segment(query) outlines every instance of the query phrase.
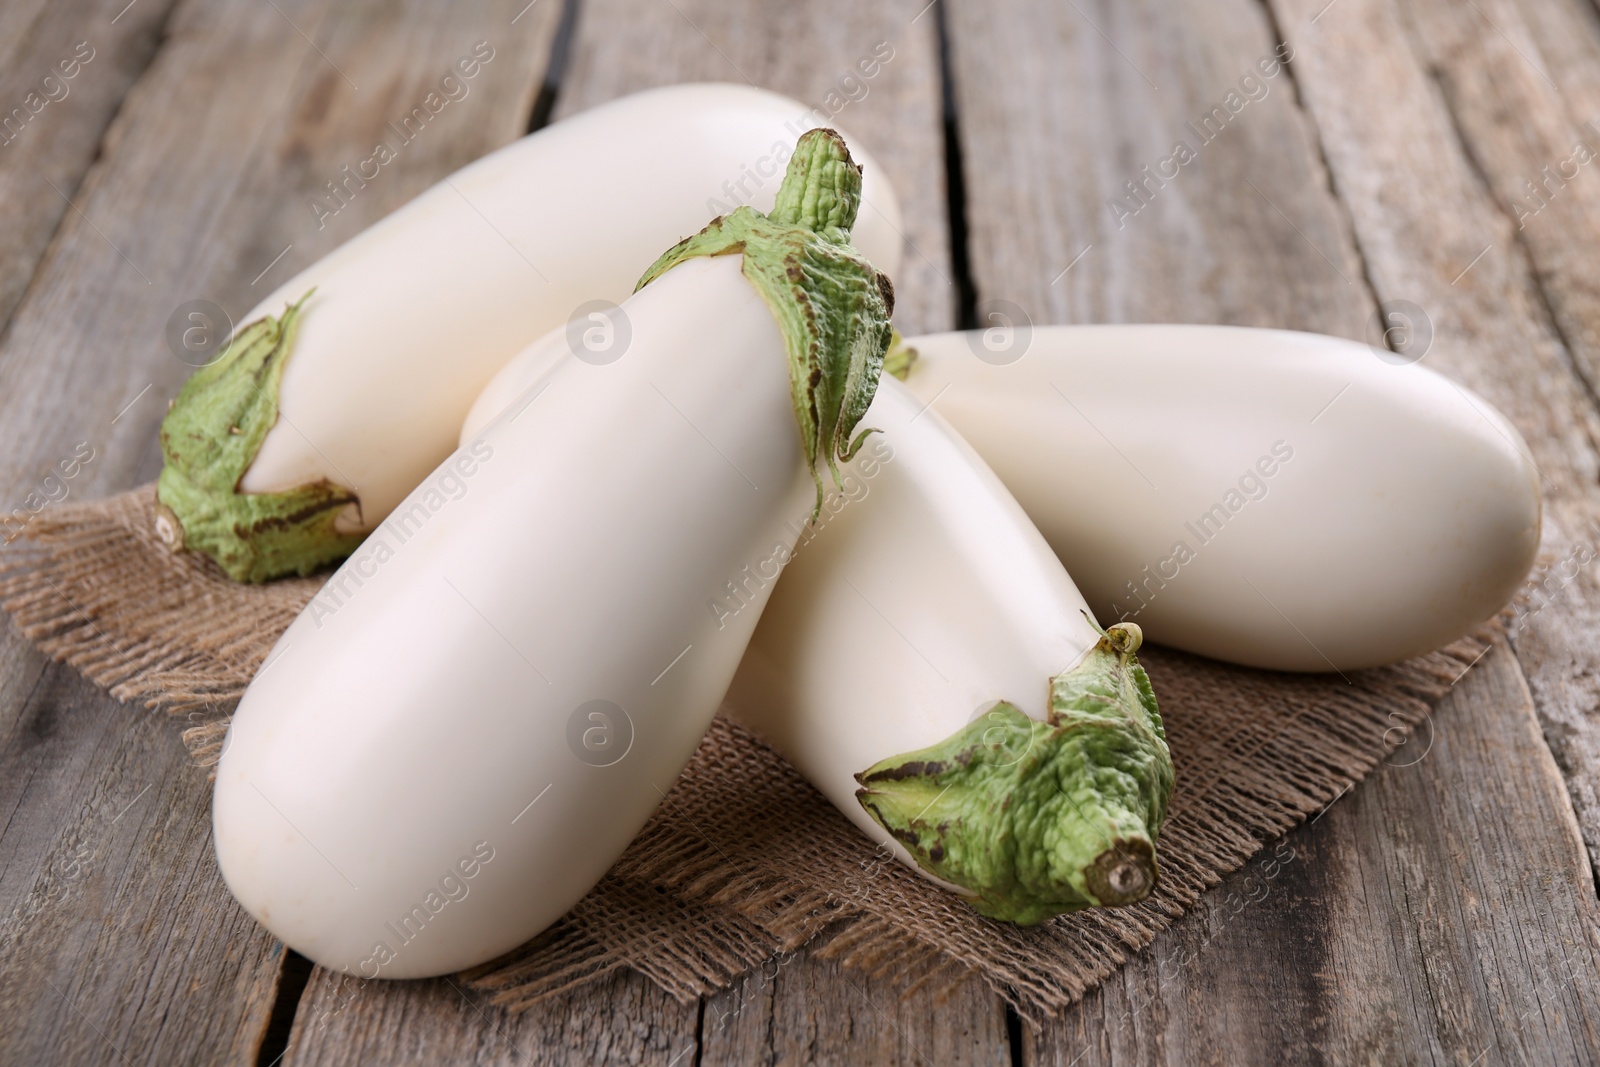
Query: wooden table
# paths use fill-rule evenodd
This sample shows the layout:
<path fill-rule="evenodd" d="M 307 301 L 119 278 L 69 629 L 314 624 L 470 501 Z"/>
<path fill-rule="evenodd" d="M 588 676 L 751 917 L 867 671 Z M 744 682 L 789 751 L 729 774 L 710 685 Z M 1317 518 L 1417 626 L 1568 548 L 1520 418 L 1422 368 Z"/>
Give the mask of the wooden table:
<path fill-rule="evenodd" d="M 314 0 L 10 0 L 0 8 L 0 260 L 0 504 L 18 506 L 82 442 L 94 455 L 65 490 L 89 498 L 150 480 L 160 468 L 155 427 L 187 370 L 163 340 L 174 307 L 205 298 L 240 314 L 266 290 L 457 167 L 541 124 L 637 89 L 686 80 L 752 81 L 813 103 L 871 146 L 905 200 L 908 244 L 898 320 L 907 333 L 974 324 L 990 300 L 1012 300 L 1036 322 L 1171 321 L 1273 325 L 1374 339 L 1381 307 L 1432 339 L 1426 362 L 1495 401 L 1521 429 L 1544 476 L 1546 572 L 1513 642 L 1488 654 L 1387 766 L 1272 850 L 1293 858 L 1274 880 L 1243 870 L 1057 1024 L 1035 1035 L 978 983 L 937 1004 L 801 954 L 697 1004 L 679 1004 L 630 974 L 512 1017 L 448 980 L 353 988 L 288 953 L 231 901 L 212 858 L 207 777 L 186 763 L 175 720 L 122 705 L 0 629 L 0 1063 L 929 1063 L 1571 1063 L 1600 1061 L 1600 577 L 1600 236 L 1600 22 L 1589 0 L 973 0 L 792 3 L 700 0 L 498 0 L 450 4 Z M 494 50 L 481 75 L 335 216 L 310 205 L 481 40 Z"/>

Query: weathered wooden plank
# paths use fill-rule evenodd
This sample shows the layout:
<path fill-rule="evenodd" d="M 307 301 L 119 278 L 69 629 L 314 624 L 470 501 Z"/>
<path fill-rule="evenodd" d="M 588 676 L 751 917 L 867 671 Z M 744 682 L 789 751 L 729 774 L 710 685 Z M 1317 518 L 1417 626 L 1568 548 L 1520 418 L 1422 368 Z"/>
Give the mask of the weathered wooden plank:
<path fill-rule="evenodd" d="M 1399 8 L 1406 35 L 1477 175 L 1503 217 L 1480 241 L 1484 257 L 1472 274 L 1493 258 L 1522 259 L 1534 315 L 1566 350 L 1579 379 L 1572 391 L 1572 403 L 1591 406 L 1600 380 L 1600 262 L 1593 253 L 1600 241 L 1600 67 L 1600 20 L 1593 5 L 1565 0 L 1461 5 L 1432 0 Z M 1552 510 L 1559 517 L 1550 546 L 1558 559 L 1569 561 L 1569 573 L 1551 573 L 1550 607 L 1529 618 L 1515 644 L 1534 692 L 1547 739 L 1566 778 L 1593 862 L 1600 866 L 1600 718 L 1600 682 L 1591 667 L 1600 632 L 1600 578 L 1589 565 L 1600 530 L 1600 496 L 1594 492 L 1594 445 L 1580 453 L 1539 447 L 1535 453 L 1562 497 Z M 1542 433 L 1543 419 L 1530 432 Z"/>
<path fill-rule="evenodd" d="M 141 4 L 137 11 L 107 12 L 87 4 L 53 4 L 35 0 L 0 7 L 0 223 L 7 237 L 0 247 L 0 337 L 12 315 L 95 155 L 108 124 L 133 81 L 144 71 L 155 53 L 161 29 L 174 1 Z M 26 693 L 39 681 L 45 663 L 24 643 L 6 641 L 0 649 L 0 709 L 5 727 L 14 727 Z M 0 857 L 0 887 L 6 884 L 4 860 Z M 0 909 L 9 902 L 0 888 Z"/>
<path fill-rule="evenodd" d="M 1333 187 L 1362 204 L 1353 229 L 1321 163 L 1319 129 L 1298 106 L 1294 75 L 1321 46 L 1321 36 L 1290 32 L 1295 67 L 1266 78 L 1278 39 L 1262 8 L 1241 2 L 1200 12 L 1176 3 L 1080 4 L 1053 9 L 1020 2 L 951 7 L 973 270 L 980 299 L 1007 298 L 1038 322 L 1079 320 L 1234 322 L 1311 329 L 1365 339 L 1376 307 L 1367 273 L 1373 272 L 1379 293 L 1435 306 L 1372 267 L 1373 243 L 1395 257 L 1453 259 L 1458 234 L 1436 231 L 1457 204 L 1426 181 L 1399 182 L 1419 158 L 1461 168 L 1457 145 L 1418 141 L 1382 122 L 1411 101 L 1387 68 L 1394 27 L 1367 24 L 1349 33 L 1348 54 L 1320 54 L 1322 92 L 1342 117 L 1341 135 L 1381 159 L 1354 175 L 1335 166 Z M 1389 788 L 1387 776 L 1288 845 L 1312 850 L 1274 881 L 1249 867 L 1048 1034 L 1024 1041 L 1033 1062 L 1274 1062 L 1305 1058 L 1308 1043 L 1331 1060 L 1408 1060 L 1429 1046 L 1450 1063 L 1464 1043 L 1492 1036 L 1508 1056 L 1532 1049 L 1552 1059 L 1593 1039 L 1571 1020 L 1592 1012 L 1593 986 L 1578 985 L 1581 1004 L 1538 1005 L 1562 1016 L 1546 1030 L 1507 1038 L 1496 1021 L 1464 1023 L 1451 997 L 1482 1011 L 1522 1013 L 1534 1002 L 1512 995 L 1498 975 L 1545 976 L 1552 961 L 1578 950 L 1594 917 L 1587 876 L 1571 850 L 1570 812 L 1526 700 L 1506 697 L 1520 685 L 1514 665 L 1504 662 L 1463 680 L 1440 726 L 1461 715 L 1463 744 L 1436 748 L 1425 772 L 1462 788 L 1449 833 L 1408 833 L 1409 821 L 1440 806 L 1423 787 Z M 1475 347 L 1480 363 L 1498 357 L 1505 382 L 1524 381 L 1514 420 L 1555 404 L 1559 431 L 1584 422 L 1571 375 L 1550 345 L 1551 360 L 1504 358 L 1529 347 L 1440 335 L 1440 347 Z M 1483 290 L 1471 324 L 1506 312 L 1504 301 Z M 1358 920 L 1370 910 L 1401 936 L 1391 945 Z M 1555 889 L 1523 886 L 1526 870 L 1554 871 Z M 1301 28 L 1324 5 L 1295 5 Z M 1483 243 L 1442 274 L 1445 288 Z M 1357 4 L 1341 0 L 1325 23 Z M 1018 41 L 1046 41 L 1038 56 Z M 1583 433 L 1564 438 L 1588 453 Z M 1248 902 L 1266 884 L 1270 899 Z"/>
<path fill-rule="evenodd" d="M 1067 1025 L 1039 1036 L 1025 1062 L 1034 1064 L 1165 1063 L 1558 1063 L 1592 1062 L 1600 1052 L 1600 920 L 1569 805 L 1532 716 L 1528 692 L 1510 653 L 1499 648 L 1439 708 L 1430 724 L 1382 770 L 1204 898 L 1200 906 L 1074 1012 Z M 1470 862 L 1445 865 L 1440 856 L 1470 855 Z M 1485 782 L 1499 800 L 1484 805 Z"/>
<path fill-rule="evenodd" d="M 897 984 L 879 980 L 803 952 L 777 955 L 742 978 L 736 985 L 706 1000 L 700 1032 L 701 1056 L 697 1062 L 703 1065 L 800 1064 L 810 1063 L 933 1064 L 949 1067 L 1008 1064 L 1012 1057 L 1004 1010 L 996 995 L 975 980 L 941 997 L 925 989 L 906 996 Z"/>
<path fill-rule="evenodd" d="M 1008 300 L 1035 322 L 1188 322 L 1292 327 L 1362 338 L 1371 307 L 1343 219 L 1331 198 L 1310 130 L 1296 103 L 1292 78 L 1276 59 L 1277 44 L 1254 3 L 1235 0 L 1199 9 L 1160 2 L 1051 4 L 1006 0 L 995 4 L 953 3 L 948 9 L 966 183 L 971 269 L 981 301 Z"/>
<path fill-rule="evenodd" d="M 113 6 L 23 0 L 0 7 L 0 227 L 6 235 L 0 246 L 0 335 L 25 289 L 99 147 L 106 128 L 131 85 L 150 63 L 174 0 L 148 0 L 121 10 Z"/>
<path fill-rule="evenodd" d="M 1282 4 L 1284 26 L 1307 38 L 1299 71 L 1308 105 L 1319 122 L 1329 162 L 1346 196 L 1380 297 L 1407 300 L 1425 310 L 1437 338 L 1428 362 L 1471 386 L 1506 412 L 1521 432 L 1543 476 L 1545 565 L 1532 576 L 1529 612 L 1519 623 L 1515 646 L 1526 671 L 1548 742 L 1566 776 L 1593 866 L 1600 862 L 1600 727 L 1592 713 L 1600 696 L 1592 655 L 1600 640 L 1600 578 L 1590 566 L 1600 534 L 1600 452 L 1592 377 L 1600 319 L 1590 243 L 1600 221 L 1600 200 L 1582 165 L 1576 178 L 1533 199 L 1521 181 L 1544 181 L 1543 168 L 1570 159 L 1577 139 L 1600 148 L 1600 138 L 1573 119 L 1600 103 L 1592 64 L 1599 53 L 1594 11 L 1567 4 L 1477 6 L 1457 13 L 1428 3 L 1405 17 L 1385 3 L 1341 3 L 1312 27 L 1313 4 Z M 1426 181 L 1384 183 L 1381 177 L 1418 160 L 1427 160 Z M 1371 110 L 1374 99 L 1407 103 Z"/>
<path fill-rule="evenodd" d="M 309 985 L 282 1061 L 284 1067 L 330 1067 L 373 1064 L 430 1066 L 440 1064 L 517 1065 L 521 1067 L 549 1064 L 693 1064 L 699 1011 L 697 1005 L 680 1005 L 642 976 L 624 971 L 541 1005 L 533 1011 L 516 1015 L 494 1006 L 452 978 L 402 983 L 368 982 L 319 970 Z"/>
<path fill-rule="evenodd" d="M 904 265 L 897 278 L 896 324 L 907 334 L 951 328 L 955 311 L 946 214 L 936 16 L 922 1 L 902 0 L 879 4 L 790 4 L 761 0 L 731 5 L 710 0 L 675 0 L 671 3 L 639 5 L 620 0 L 585 0 L 569 70 L 555 108 L 559 118 L 641 89 L 687 81 L 722 81 L 752 84 L 788 95 L 817 111 L 817 121 L 836 122 L 867 145 L 888 174 L 901 200 L 907 242 Z"/>
<path fill-rule="evenodd" d="M 255 283 L 300 266 L 450 170 L 519 134 L 541 76 L 557 12 L 548 5 L 517 14 L 498 3 L 442 10 L 423 3 L 332 5 L 317 0 L 257 6 L 195 0 L 174 12 L 166 45 L 122 105 L 0 348 L 0 416 L 11 442 L 0 462 L 0 499 L 24 503 L 29 492 L 99 495 L 153 476 L 160 462 L 154 434 L 165 402 L 190 369 L 168 351 L 163 330 L 175 306 L 208 297 L 238 315 L 257 300 Z M 6 628 L 0 651 L 8 682 L 0 698 L 0 1007 L 0 1062 L 106 1062 L 123 1055 L 151 1062 L 251 1061 L 264 1034 L 279 974 L 279 945 L 231 902 L 215 866 L 210 844 L 209 783 L 187 761 L 176 736 L 183 725 L 115 704 L 66 669 L 47 667 Z M 322 184 L 370 153 L 388 121 L 408 112 L 479 39 L 497 50 L 464 97 L 453 101 L 324 227 L 309 205 Z M 65 482 L 43 480 L 81 441 L 95 453 Z"/>
<path fill-rule="evenodd" d="M 1004 1009 L 992 992 L 973 982 L 942 997 L 924 989 L 902 999 L 902 989 L 801 951 L 777 955 L 701 1005 L 680 1005 L 641 976 L 626 971 L 515 1015 L 493 1006 L 452 979 L 410 983 L 366 983 L 318 969 L 308 987 L 283 1059 L 284 1067 L 321 1067 L 370 1063 L 697 1063 L 704 1064 L 807 1063 L 1004 1064 L 1011 1059 Z"/>
<path fill-rule="evenodd" d="M 0 1063 L 250 1062 L 271 1008 L 279 946 L 233 905 L 210 853 L 208 788 L 177 742 L 172 722 L 118 705 L 74 672 L 57 668 L 46 670 L 6 733 L 0 772 L 8 800 L 3 849 L 4 915 L 0 927 Z"/>

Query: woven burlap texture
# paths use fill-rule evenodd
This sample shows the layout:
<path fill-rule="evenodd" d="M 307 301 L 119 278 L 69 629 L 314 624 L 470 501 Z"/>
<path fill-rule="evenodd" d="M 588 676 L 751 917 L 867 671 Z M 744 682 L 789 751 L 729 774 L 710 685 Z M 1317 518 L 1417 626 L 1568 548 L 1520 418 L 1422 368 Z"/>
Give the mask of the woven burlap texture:
<path fill-rule="evenodd" d="M 1159 844 L 1160 886 L 1136 907 L 1073 914 L 1029 929 L 987 920 L 876 849 L 775 753 L 733 723 L 719 717 L 656 814 L 603 881 L 557 925 L 507 957 L 468 973 L 467 980 L 515 1009 L 629 966 L 684 1000 L 725 987 L 746 971 L 800 944 L 911 988 L 981 979 L 1035 1025 L 1077 1000 L 1270 840 L 1323 808 L 1387 757 L 1496 637 L 1494 624 L 1447 649 L 1392 667 L 1340 675 L 1291 675 L 1245 670 L 1147 645 L 1141 656 L 1159 695 L 1179 784 Z M 188 718 L 183 738 L 199 764 L 215 762 L 229 712 L 276 639 L 321 584 L 317 577 L 247 587 L 230 582 L 210 562 L 166 550 L 154 533 L 154 486 L 145 486 L 102 501 L 61 505 L 38 515 L 0 555 L 0 601 L 23 633 L 49 655 L 72 665 L 117 697 Z"/>

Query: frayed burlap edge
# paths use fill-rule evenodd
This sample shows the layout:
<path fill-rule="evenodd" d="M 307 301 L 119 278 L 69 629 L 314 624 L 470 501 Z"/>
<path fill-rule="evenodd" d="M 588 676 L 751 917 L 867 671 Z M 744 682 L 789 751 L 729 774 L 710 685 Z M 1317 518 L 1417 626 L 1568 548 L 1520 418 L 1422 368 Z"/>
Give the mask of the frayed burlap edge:
<path fill-rule="evenodd" d="M 259 586 L 238 586 L 203 556 L 167 551 L 154 529 L 155 488 L 152 483 L 104 500 L 64 505 L 39 513 L 0 553 L 0 603 L 20 631 L 50 657 L 74 667 L 119 699 L 183 715 L 196 713 L 219 717 L 240 697 L 273 642 L 322 584 L 322 577 L 292 579 Z"/>
<path fill-rule="evenodd" d="M 468 982 L 517 1010 L 629 967 L 682 1001 L 709 994 L 801 945 L 902 987 L 943 992 L 979 979 L 1035 1026 L 1078 1000 L 1264 845 L 1338 798 L 1400 744 L 1501 634 L 1505 615 L 1445 649 L 1389 668 L 1336 676 L 1286 675 L 1244 670 L 1155 647 L 1141 653 L 1164 709 L 1180 782 L 1160 843 L 1161 881 L 1149 899 L 1129 908 L 1083 912 L 1027 929 L 986 920 L 876 849 L 779 757 L 740 727 L 720 717 L 665 801 L 605 880 L 554 927 L 506 957 L 465 973 Z M 51 657 L 70 664 L 118 698 L 186 717 L 183 740 L 199 764 L 215 763 L 230 712 L 278 636 L 322 583 L 317 577 L 252 586 L 234 584 L 206 560 L 167 551 L 154 532 L 154 486 L 145 486 L 105 500 L 57 506 L 38 515 L 0 554 L 0 602 L 20 631 Z"/>
<path fill-rule="evenodd" d="M 1162 881 L 1148 900 L 1129 908 L 1083 912 L 1027 929 L 987 920 L 880 853 L 771 751 L 730 721 L 720 719 L 663 805 L 609 876 L 722 907 L 701 916 L 706 924 L 746 919 L 778 941 L 752 968 L 797 944 L 899 985 L 906 994 L 926 986 L 941 994 L 970 979 L 981 980 L 1035 1028 L 1082 997 L 1197 902 L 1200 894 L 1249 862 L 1262 846 L 1326 807 L 1406 741 L 1443 695 L 1486 653 L 1501 630 L 1499 620 L 1445 649 L 1398 666 L 1330 680 L 1347 691 L 1336 705 L 1327 703 L 1329 679 L 1237 670 L 1158 648 L 1142 657 L 1167 705 L 1168 730 L 1179 765 L 1179 790 L 1161 840 Z M 541 977 L 613 943 L 605 928 L 593 928 L 574 945 L 536 944 L 468 974 L 471 982 L 505 1004 L 524 1006 L 567 987 Z M 1212 673 L 1249 680 L 1240 693 L 1282 700 L 1289 709 L 1204 750 L 1213 768 L 1189 757 L 1210 724 L 1186 720 L 1179 691 Z M 686 993 L 705 993 L 723 986 L 720 976 L 703 970 L 683 986 Z M 733 817 L 718 816 L 733 797 L 739 798 Z M 738 780 L 760 779 L 759 789 Z"/>

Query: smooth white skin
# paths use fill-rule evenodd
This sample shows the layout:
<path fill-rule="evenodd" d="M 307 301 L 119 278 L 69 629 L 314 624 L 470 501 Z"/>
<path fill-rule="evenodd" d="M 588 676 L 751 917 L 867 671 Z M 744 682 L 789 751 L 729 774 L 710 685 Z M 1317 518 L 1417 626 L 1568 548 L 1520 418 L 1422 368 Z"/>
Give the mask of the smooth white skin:
<path fill-rule="evenodd" d="M 784 346 L 771 312 L 730 256 L 683 263 L 628 301 L 632 346 L 609 366 L 568 360 L 552 372 L 529 405 L 513 410 L 431 475 L 336 574 L 278 642 L 237 709 L 218 770 L 213 810 L 217 857 L 228 885 L 243 906 L 278 937 L 322 965 L 370 977 L 417 977 L 452 972 L 511 950 L 565 913 L 612 865 L 689 759 L 726 690 L 772 584 L 745 586 L 749 608 L 722 619 L 709 607 L 747 567 L 792 545 L 816 499 L 792 411 Z M 568 743 L 569 718 L 596 698 L 616 702 L 632 720 L 633 742 L 620 762 L 600 768 L 580 760 Z M 405 944 L 390 926 L 412 912 L 474 848 L 492 850 L 461 900 L 448 900 Z M 457 462 L 490 450 L 468 475 Z"/>
<path fill-rule="evenodd" d="M 804 104 L 752 87 L 700 83 L 647 91 L 593 109 L 508 145 L 456 173 L 275 289 L 241 323 L 281 311 L 313 288 L 279 392 L 280 416 L 241 483 L 245 492 L 278 492 L 321 479 L 356 490 L 361 506 L 340 517 L 347 532 L 374 528 L 452 449 L 467 409 L 493 374 L 522 347 L 568 320 L 588 300 L 624 301 L 657 255 L 740 202 L 770 210 L 796 138 L 815 123 Z M 899 204 L 882 170 L 854 138 L 846 138 L 863 170 L 863 203 L 852 242 L 877 268 L 893 275 L 899 264 L 903 239 Z"/>
<path fill-rule="evenodd" d="M 459 430 L 458 447 L 474 439 L 503 412 L 520 400 L 532 394 L 532 387 L 539 382 L 559 363 L 567 359 L 577 359 L 564 326 L 555 328 L 521 351 L 503 366 L 490 380 L 472 404 Z"/>
<path fill-rule="evenodd" d="M 858 803 L 854 775 L 881 760 L 940 742 L 1005 699 L 1036 720 L 1047 717 L 1050 678 L 1077 663 L 1098 638 L 1074 582 L 1012 496 L 967 443 L 898 381 L 885 377 L 863 424 L 883 430 L 850 465 L 842 492 L 830 496 L 827 519 L 801 539 L 764 612 L 727 697 L 729 712 L 767 740 L 865 833 L 919 872 L 914 860 Z"/>
<path fill-rule="evenodd" d="M 1148 640 L 1243 664 L 1295 671 L 1343 671 L 1396 661 L 1446 645 L 1491 615 L 1514 595 L 1534 561 L 1540 538 L 1539 477 L 1520 434 L 1487 402 L 1421 365 L 1396 366 L 1358 342 L 1296 332 L 1231 327 L 1154 325 L 1035 327 L 1023 356 L 1007 366 L 979 360 L 983 335 L 946 334 L 909 339 L 921 356 L 907 384 L 966 437 L 1012 491 L 1072 573 L 1101 622 L 1137 621 Z M 1255 471 L 1266 495 L 1250 500 L 1240 482 L 1280 442 L 1293 452 L 1269 477 Z M 1244 503 L 1221 524 L 1197 530 L 1196 522 L 1233 489 Z M 1194 554 L 1187 562 L 1173 563 L 1180 542 Z"/>

